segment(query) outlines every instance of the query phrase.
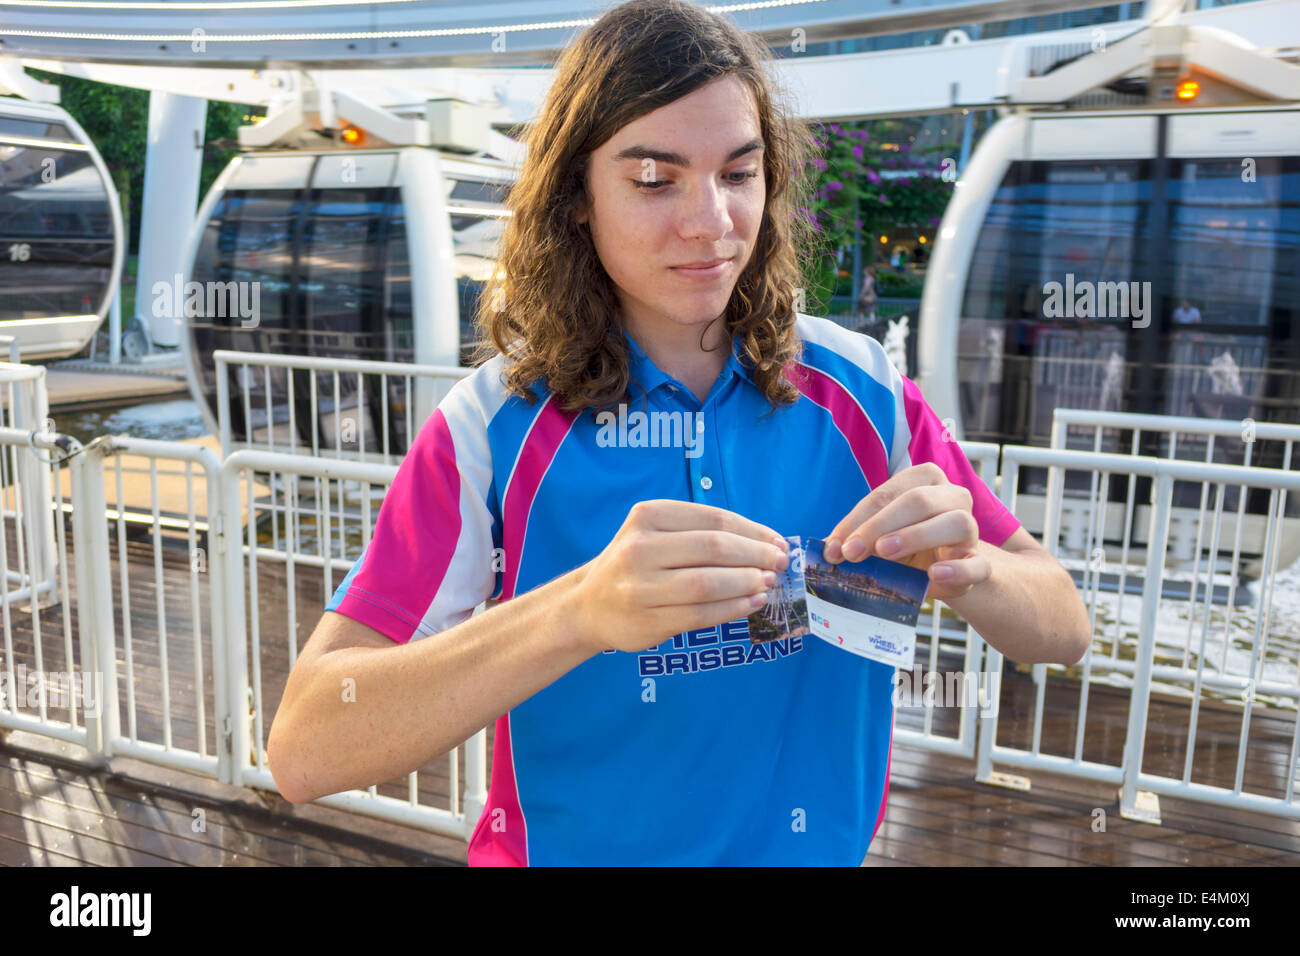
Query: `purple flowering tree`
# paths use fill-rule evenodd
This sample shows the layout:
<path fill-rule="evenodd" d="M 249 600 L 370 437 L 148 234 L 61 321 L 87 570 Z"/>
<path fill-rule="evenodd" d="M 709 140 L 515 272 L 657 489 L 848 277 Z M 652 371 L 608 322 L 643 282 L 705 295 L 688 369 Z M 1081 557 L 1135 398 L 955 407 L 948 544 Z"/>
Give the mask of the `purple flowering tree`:
<path fill-rule="evenodd" d="M 915 121 L 893 119 L 846 123 L 812 124 L 812 131 L 821 147 L 821 155 L 812 160 L 809 174 L 814 180 L 813 208 L 806 210 L 820 239 L 816 254 L 816 283 L 808 295 L 808 307 L 824 314 L 837 281 L 837 252 L 863 241 L 865 255 L 874 257 L 875 237 L 901 230 L 929 231 L 936 226 L 952 193 L 951 173 L 945 176 L 957 147 L 952 143 L 920 150 L 911 148 L 909 140 Z M 886 170 L 896 170 L 910 175 L 881 175 Z"/>

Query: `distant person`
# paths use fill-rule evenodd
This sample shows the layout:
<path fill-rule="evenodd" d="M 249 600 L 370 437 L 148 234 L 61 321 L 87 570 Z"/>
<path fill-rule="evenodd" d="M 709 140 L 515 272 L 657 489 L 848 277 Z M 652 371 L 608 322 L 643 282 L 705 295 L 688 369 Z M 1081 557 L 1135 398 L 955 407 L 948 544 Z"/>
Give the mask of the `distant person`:
<path fill-rule="evenodd" d="M 874 267 L 868 266 L 863 271 L 861 288 L 857 302 L 859 316 L 869 322 L 875 322 L 878 302 L 878 296 L 876 288 Z"/>
<path fill-rule="evenodd" d="M 1177 323 L 1197 323 L 1201 322 L 1201 314 L 1198 309 L 1190 304 L 1189 300 L 1185 299 L 1180 299 L 1180 304 L 1173 314 L 1173 320 Z"/>

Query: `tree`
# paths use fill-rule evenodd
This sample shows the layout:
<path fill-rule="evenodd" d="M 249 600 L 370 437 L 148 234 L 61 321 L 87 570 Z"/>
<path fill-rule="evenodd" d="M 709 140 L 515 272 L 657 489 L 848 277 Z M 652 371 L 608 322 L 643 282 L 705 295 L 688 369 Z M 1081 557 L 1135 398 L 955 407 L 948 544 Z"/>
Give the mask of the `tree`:
<path fill-rule="evenodd" d="M 808 292 L 809 307 L 825 313 L 836 283 L 839 251 L 861 241 L 870 249 L 875 236 L 901 229 L 924 231 L 937 225 L 953 189 L 945 174 L 945 160 L 953 155 L 956 144 L 946 143 L 914 150 L 910 141 L 916 121 L 890 119 L 866 121 L 854 124 L 811 124 L 823 154 L 814 158 L 815 196 L 810 216 L 821 241 L 815 252 L 817 262 L 815 287 Z M 889 175 L 885 171 L 897 171 L 904 175 Z"/>

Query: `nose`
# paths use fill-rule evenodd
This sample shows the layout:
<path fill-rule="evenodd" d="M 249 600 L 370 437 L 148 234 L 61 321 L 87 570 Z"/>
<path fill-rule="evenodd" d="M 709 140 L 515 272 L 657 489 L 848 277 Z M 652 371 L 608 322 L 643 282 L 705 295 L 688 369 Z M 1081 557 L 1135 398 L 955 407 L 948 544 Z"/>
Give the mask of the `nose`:
<path fill-rule="evenodd" d="M 692 185 L 686 192 L 681 213 L 680 231 L 684 239 L 706 239 L 714 242 L 724 237 L 733 229 L 733 221 L 729 211 L 727 194 L 720 184 L 712 180 L 702 184 Z"/>

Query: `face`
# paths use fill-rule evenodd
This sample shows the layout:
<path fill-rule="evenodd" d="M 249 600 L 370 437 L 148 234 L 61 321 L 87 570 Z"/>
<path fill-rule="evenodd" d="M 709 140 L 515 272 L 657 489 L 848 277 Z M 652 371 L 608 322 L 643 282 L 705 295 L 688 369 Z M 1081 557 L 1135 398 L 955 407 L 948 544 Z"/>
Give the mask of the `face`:
<path fill-rule="evenodd" d="M 715 81 L 625 126 L 590 156 L 586 196 L 579 204 L 578 221 L 588 223 L 598 255 L 616 287 L 624 321 L 630 331 L 706 325 L 722 315 L 736 283 L 753 253 L 765 201 L 763 149 L 757 110 L 746 84 L 732 75 Z M 722 259 L 722 264 L 705 270 L 682 267 Z"/>

